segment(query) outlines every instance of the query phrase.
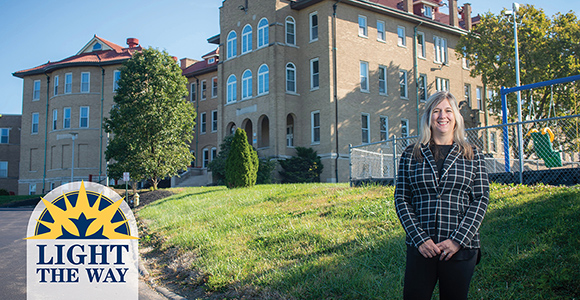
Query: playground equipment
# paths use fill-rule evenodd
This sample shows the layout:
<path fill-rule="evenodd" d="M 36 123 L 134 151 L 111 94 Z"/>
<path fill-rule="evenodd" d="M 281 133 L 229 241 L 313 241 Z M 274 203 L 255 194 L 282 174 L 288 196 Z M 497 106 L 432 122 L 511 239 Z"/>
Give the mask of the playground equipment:
<path fill-rule="evenodd" d="M 532 129 L 526 134 L 526 138 L 527 137 L 531 136 L 534 142 L 534 149 L 537 155 L 544 160 L 546 167 L 552 168 L 555 167 L 562 167 L 562 155 L 561 151 L 557 151 L 553 149 L 554 134 L 547 126 L 539 131 L 536 129 Z"/>

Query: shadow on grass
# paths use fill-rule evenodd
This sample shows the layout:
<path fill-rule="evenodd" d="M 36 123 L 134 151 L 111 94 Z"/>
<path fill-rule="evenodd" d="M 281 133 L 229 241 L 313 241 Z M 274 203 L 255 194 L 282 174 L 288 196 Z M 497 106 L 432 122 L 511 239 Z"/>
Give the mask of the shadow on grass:
<path fill-rule="evenodd" d="M 571 299 L 580 297 L 580 201 L 578 193 L 562 191 L 554 195 L 536 196 L 529 201 L 524 201 L 501 208 L 491 210 L 486 217 L 481 229 L 483 257 L 472 282 L 471 294 L 474 298 L 493 299 Z"/>

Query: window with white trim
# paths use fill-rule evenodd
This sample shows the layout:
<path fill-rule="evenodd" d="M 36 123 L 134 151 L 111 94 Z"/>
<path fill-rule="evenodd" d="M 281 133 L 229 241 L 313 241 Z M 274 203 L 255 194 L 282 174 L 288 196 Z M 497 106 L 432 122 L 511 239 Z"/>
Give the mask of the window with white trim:
<path fill-rule="evenodd" d="M 216 147 L 212 147 L 211 150 L 211 161 L 213 161 L 217 156 L 217 149 Z"/>
<path fill-rule="evenodd" d="M 401 46 L 405 47 L 406 45 L 406 40 L 405 27 L 401 26 L 398 26 L 397 30 L 398 40 L 398 45 Z"/>
<path fill-rule="evenodd" d="M 310 60 L 310 74 L 311 90 L 318 89 L 319 87 L 319 60 L 320 59 L 317 58 Z"/>
<path fill-rule="evenodd" d="M 367 37 L 368 35 L 367 21 L 367 17 L 365 16 L 359 15 L 358 18 L 358 27 L 359 25 L 358 35 L 362 37 Z"/>
<path fill-rule="evenodd" d="M 81 93 L 89 93 L 90 91 L 90 72 L 82 72 L 81 75 L 81 85 L 80 89 Z"/>
<path fill-rule="evenodd" d="M 409 137 L 409 120 L 407 119 L 401 119 L 401 136 L 402 138 L 406 138 Z M 401 142 L 402 148 L 405 149 L 409 144 L 409 143 L 408 139 L 403 139 Z"/>
<path fill-rule="evenodd" d="M 388 139 L 388 117 L 386 116 L 380 116 L 380 122 L 379 126 L 380 134 L 380 140 L 383 141 Z"/>
<path fill-rule="evenodd" d="M 52 130 L 57 130 L 58 113 L 58 111 L 59 110 L 55 109 L 54 108 L 53 113 Z"/>
<path fill-rule="evenodd" d="M 200 134 L 204 134 L 206 133 L 207 123 L 207 119 L 206 112 L 202 112 L 200 115 Z"/>
<path fill-rule="evenodd" d="M 425 43 L 425 36 L 423 32 L 417 32 L 417 53 L 418 57 L 423 58 L 427 57 L 426 56 Z"/>
<path fill-rule="evenodd" d="M 379 90 L 379 94 L 386 95 L 387 93 L 387 68 L 388 67 L 380 65 L 382 66 L 379 66 Z"/>
<path fill-rule="evenodd" d="M 497 146 L 496 137 L 496 133 L 493 131 L 491 131 L 490 134 L 490 151 L 493 152 L 497 152 Z"/>
<path fill-rule="evenodd" d="M 370 143 L 370 115 L 366 113 L 362 113 L 361 116 L 361 125 L 362 139 L 362 143 L 365 144 Z"/>
<path fill-rule="evenodd" d="M 207 85 L 206 80 L 202 80 L 200 84 L 201 88 L 200 95 L 200 99 L 202 100 L 206 100 L 207 89 Z"/>
<path fill-rule="evenodd" d="M 423 8 L 423 15 L 428 18 L 433 18 L 433 9 L 432 7 L 428 5 L 424 5 Z"/>
<path fill-rule="evenodd" d="M 209 163 L 209 150 L 207 149 L 203 149 L 202 163 L 202 167 L 205 168 L 207 168 Z"/>
<path fill-rule="evenodd" d="M 231 31 L 228 35 L 227 40 L 227 59 L 233 58 L 237 56 L 237 35 L 235 31 Z"/>
<path fill-rule="evenodd" d="M 67 129 L 71 127 L 71 108 L 69 107 L 63 109 L 63 129 Z"/>
<path fill-rule="evenodd" d="M 292 124 L 288 125 L 287 125 L 286 131 L 287 130 L 286 138 L 287 142 L 287 147 L 293 147 L 294 145 L 293 141 L 294 141 L 293 129 L 294 129 Z"/>
<path fill-rule="evenodd" d="M 64 93 L 67 94 L 73 93 L 72 92 L 72 73 L 66 73 L 65 76 L 65 89 Z"/>
<path fill-rule="evenodd" d="M 197 99 L 197 85 L 196 83 L 192 83 L 191 85 L 190 92 L 190 98 L 191 102 L 195 102 Z"/>
<path fill-rule="evenodd" d="M 59 77 L 60 76 L 56 75 L 54 77 L 53 95 L 53 96 L 57 96 L 59 93 Z"/>
<path fill-rule="evenodd" d="M 418 78 L 418 92 L 419 100 L 423 102 L 425 102 L 427 99 L 427 75 L 423 74 L 420 74 Z"/>
<path fill-rule="evenodd" d="M 7 178 L 8 176 L 8 162 L 6 161 L 0 161 L 0 178 Z"/>
<path fill-rule="evenodd" d="M 80 108 L 79 127 L 80 128 L 88 128 L 89 126 L 89 107 L 87 106 L 81 106 Z"/>
<path fill-rule="evenodd" d="M 213 132 L 217 132 L 218 128 L 218 111 L 216 110 L 214 110 L 210 113 L 212 113 L 211 118 L 211 131 Z"/>
<path fill-rule="evenodd" d="M 9 142 L 9 128 L 0 128 L 0 144 L 8 144 Z"/>
<path fill-rule="evenodd" d="M 117 70 L 116 69 L 113 73 L 114 77 L 113 87 L 113 91 L 116 92 L 119 87 L 119 82 L 121 75 L 121 71 Z"/>
<path fill-rule="evenodd" d="M 471 85 L 469 84 L 464 84 L 464 99 L 467 103 L 470 108 L 471 106 Z"/>
<path fill-rule="evenodd" d="M 36 193 L 36 183 L 30 183 L 29 186 L 29 195 L 35 195 Z"/>
<path fill-rule="evenodd" d="M 447 41 L 445 38 L 437 37 L 439 36 L 434 36 L 434 54 L 435 58 L 434 62 L 437 63 L 442 63 L 444 64 L 448 62 L 448 58 Z"/>
<path fill-rule="evenodd" d="M 242 33 L 242 54 L 246 53 L 252 50 L 252 27 L 248 24 L 243 28 Z"/>
<path fill-rule="evenodd" d="M 368 77 L 369 75 L 368 62 L 361 61 L 360 64 L 360 88 L 361 92 L 368 92 L 369 90 L 369 86 Z"/>
<path fill-rule="evenodd" d="M 449 80 L 444 78 L 436 77 L 436 90 L 439 91 L 449 91 Z"/>
<path fill-rule="evenodd" d="M 476 101 L 477 109 L 479 110 L 483 110 L 482 92 L 482 87 L 476 87 Z"/>
<path fill-rule="evenodd" d="M 292 93 L 296 93 L 296 68 L 294 64 L 289 62 L 286 66 L 286 91 Z"/>
<path fill-rule="evenodd" d="M 261 65 L 258 71 L 258 95 L 261 95 L 269 93 L 269 69 L 267 65 L 263 64 L 264 65 Z"/>
<path fill-rule="evenodd" d="M 377 21 L 377 40 L 382 42 L 386 41 L 385 24 L 385 22 L 383 21 Z"/>
<path fill-rule="evenodd" d="M 39 113 L 32 113 L 32 120 L 31 133 L 34 134 L 38 133 L 39 129 Z"/>
<path fill-rule="evenodd" d="M 237 81 L 235 75 L 231 74 L 228 78 L 227 83 L 227 103 L 237 102 Z"/>
<path fill-rule="evenodd" d="M 320 111 L 313 111 L 315 112 L 311 112 L 311 143 L 314 144 L 319 144 L 320 142 L 320 133 L 321 135 L 320 128 Z"/>
<path fill-rule="evenodd" d="M 317 12 L 314 12 L 309 15 L 310 38 L 310 42 L 317 41 L 318 39 L 318 16 Z"/>
<path fill-rule="evenodd" d="M 249 70 L 245 70 L 242 76 L 242 100 L 245 99 L 251 98 L 253 96 L 252 85 L 252 72 Z"/>
<path fill-rule="evenodd" d="M 286 19 L 285 23 L 286 39 L 286 44 L 291 45 L 296 45 L 296 34 L 295 19 L 290 16 L 289 15 Z"/>
<path fill-rule="evenodd" d="M 258 26 L 258 43 L 257 47 L 259 48 L 267 46 L 269 43 L 269 26 L 268 19 L 264 18 L 263 18 L 259 21 Z"/>
<path fill-rule="evenodd" d="M 405 70 L 400 70 L 400 94 L 401 98 L 408 98 L 408 90 L 407 85 L 408 87 L 407 80 L 407 71 Z"/>
<path fill-rule="evenodd" d="M 33 84 L 33 101 L 35 100 L 39 100 L 40 98 L 41 81 L 39 80 L 35 80 Z"/>
<path fill-rule="evenodd" d="M 213 77 L 212 80 L 212 91 L 211 96 L 212 98 L 216 98 L 218 93 L 218 79 L 217 77 Z"/>

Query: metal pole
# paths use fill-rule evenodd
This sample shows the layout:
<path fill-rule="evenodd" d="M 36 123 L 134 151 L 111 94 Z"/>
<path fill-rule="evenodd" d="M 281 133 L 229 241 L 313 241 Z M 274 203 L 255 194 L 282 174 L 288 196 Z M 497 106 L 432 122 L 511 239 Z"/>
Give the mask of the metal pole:
<path fill-rule="evenodd" d="M 519 173 L 520 184 L 523 184 L 523 144 L 522 119 L 521 96 L 521 91 L 517 90 L 517 99 L 518 121 L 517 129 L 518 131 L 518 139 L 519 161 Z M 520 87 L 520 79 L 519 56 L 518 44 L 517 25 L 517 18 L 516 16 L 519 5 L 518 3 L 513 3 L 512 7 L 513 11 L 514 29 L 515 48 L 516 70 L 516 86 Z"/>

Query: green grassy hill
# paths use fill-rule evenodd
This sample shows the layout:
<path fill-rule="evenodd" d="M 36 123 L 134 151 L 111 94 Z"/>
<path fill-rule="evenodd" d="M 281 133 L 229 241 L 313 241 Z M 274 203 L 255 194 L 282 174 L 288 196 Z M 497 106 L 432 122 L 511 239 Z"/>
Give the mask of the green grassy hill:
<path fill-rule="evenodd" d="M 185 267 L 199 270 L 197 278 L 182 279 L 192 290 L 199 285 L 210 291 L 237 293 L 242 295 L 251 289 L 256 297 L 299 299 L 401 299 L 405 260 L 404 233 L 394 210 L 392 187 L 374 186 L 351 188 L 345 184 L 296 184 L 292 185 L 263 185 L 245 189 L 228 189 L 223 187 L 193 188 L 173 191 L 178 194 L 150 204 L 138 212 L 137 216 L 154 236 L 163 237 L 163 248 L 177 248 L 180 252 L 193 254 L 196 258 Z M 516 186 L 492 185 L 490 207 L 481 229 L 483 256 L 472 282 L 470 296 L 474 299 L 568 299 L 580 297 L 580 187 Z M 148 241 L 152 236 L 142 236 Z"/>

